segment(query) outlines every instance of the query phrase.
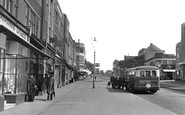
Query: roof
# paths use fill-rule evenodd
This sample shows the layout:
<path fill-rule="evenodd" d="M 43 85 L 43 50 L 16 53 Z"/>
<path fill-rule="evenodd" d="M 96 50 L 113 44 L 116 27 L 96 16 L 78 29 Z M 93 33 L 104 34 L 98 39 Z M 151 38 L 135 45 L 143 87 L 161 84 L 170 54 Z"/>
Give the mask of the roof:
<path fill-rule="evenodd" d="M 125 71 L 138 70 L 158 70 L 159 68 L 155 66 L 136 66 L 138 67 L 129 68 Z"/>
<path fill-rule="evenodd" d="M 149 49 L 153 51 L 163 51 L 161 49 L 156 46 L 152 43 L 150 43 L 150 46 L 146 49 Z"/>

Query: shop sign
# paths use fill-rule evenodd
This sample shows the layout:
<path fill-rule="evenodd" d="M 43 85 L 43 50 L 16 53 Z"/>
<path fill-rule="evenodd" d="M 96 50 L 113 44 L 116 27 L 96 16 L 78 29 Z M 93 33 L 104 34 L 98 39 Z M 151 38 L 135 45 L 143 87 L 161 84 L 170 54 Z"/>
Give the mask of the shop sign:
<path fill-rule="evenodd" d="M 100 67 L 100 63 L 95 63 L 95 67 Z"/>
<path fill-rule="evenodd" d="M 3 25 L 4 26 L 12 32 L 18 36 L 22 39 L 28 42 L 29 42 L 28 36 L 22 31 L 18 28 L 12 23 L 0 14 L 0 25 Z"/>

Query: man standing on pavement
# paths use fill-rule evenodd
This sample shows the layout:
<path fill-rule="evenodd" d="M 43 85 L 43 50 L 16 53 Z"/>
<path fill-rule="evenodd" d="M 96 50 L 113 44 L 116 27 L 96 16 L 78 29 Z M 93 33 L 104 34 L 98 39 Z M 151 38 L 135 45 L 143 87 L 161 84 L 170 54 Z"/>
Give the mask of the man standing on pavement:
<path fill-rule="evenodd" d="M 33 102 L 34 100 L 35 95 L 36 91 L 36 87 L 35 83 L 36 81 L 33 75 L 31 74 L 29 75 L 28 76 L 27 85 L 28 99 L 29 102 Z"/>

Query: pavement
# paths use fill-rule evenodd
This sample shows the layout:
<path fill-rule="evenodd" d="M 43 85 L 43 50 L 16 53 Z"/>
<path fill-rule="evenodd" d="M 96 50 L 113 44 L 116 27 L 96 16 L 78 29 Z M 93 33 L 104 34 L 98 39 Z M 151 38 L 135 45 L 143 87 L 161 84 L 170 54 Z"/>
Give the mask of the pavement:
<path fill-rule="evenodd" d="M 69 92 L 70 92 L 70 90 L 76 86 L 75 83 L 76 85 L 75 81 L 74 83 L 70 84 L 67 85 L 56 89 L 56 97 L 52 100 L 47 100 L 47 95 L 44 95 L 36 96 L 34 102 L 25 102 L 18 105 L 14 104 L 16 103 L 12 103 L 10 104 L 5 102 L 5 110 L 1 112 L 0 111 L 0 115 L 23 115 L 21 114 L 28 115 L 34 115 L 38 114 L 42 111 L 48 107 L 58 99 L 56 98 L 59 98 Z M 160 83 L 161 88 L 165 88 L 175 90 L 181 91 L 185 92 L 185 81 L 166 80 L 165 80 L 161 80 Z"/>
<path fill-rule="evenodd" d="M 63 86 L 60 88 L 56 88 L 55 91 L 56 95 L 54 99 L 52 100 L 47 100 L 47 95 L 42 95 L 36 96 L 34 102 L 25 102 L 17 105 L 14 103 L 6 103 L 5 101 L 5 107 L 4 111 L 2 111 L 1 110 L 0 115 L 37 115 L 39 114 L 46 109 L 51 105 L 57 101 L 57 99 L 61 98 L 61 97 L 69 92 L 75 87 L 76 87 L 78 81 L 76 82 L 74 82 L 65 86 Z"/>
<path fill-rule="evenodd" d="M 185 92 L 185 81 L 181 81 L 169 80 L 161 80 L 160 83 L 160 87 L 163 88 L 174 90 L 181 91 L 181 92 Z"/>

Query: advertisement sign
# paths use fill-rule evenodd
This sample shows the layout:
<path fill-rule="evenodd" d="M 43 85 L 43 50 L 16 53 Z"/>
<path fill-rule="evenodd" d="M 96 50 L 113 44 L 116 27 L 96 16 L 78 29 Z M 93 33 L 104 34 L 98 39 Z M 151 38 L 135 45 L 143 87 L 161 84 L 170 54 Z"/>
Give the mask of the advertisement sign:
<path fill-rule="evenodd" d="M 95 67 L 100 67 L 100 63 L 95 63 Z"/>
<path fill-rule="evenodd" d="M 0 25 L 2 25 L 9 30 L 24 40 L 28 42 L 29 42 L 28 36 L 21 30 L 18 28 L 12 23 L 3 16 L 0 14 Z"/>

